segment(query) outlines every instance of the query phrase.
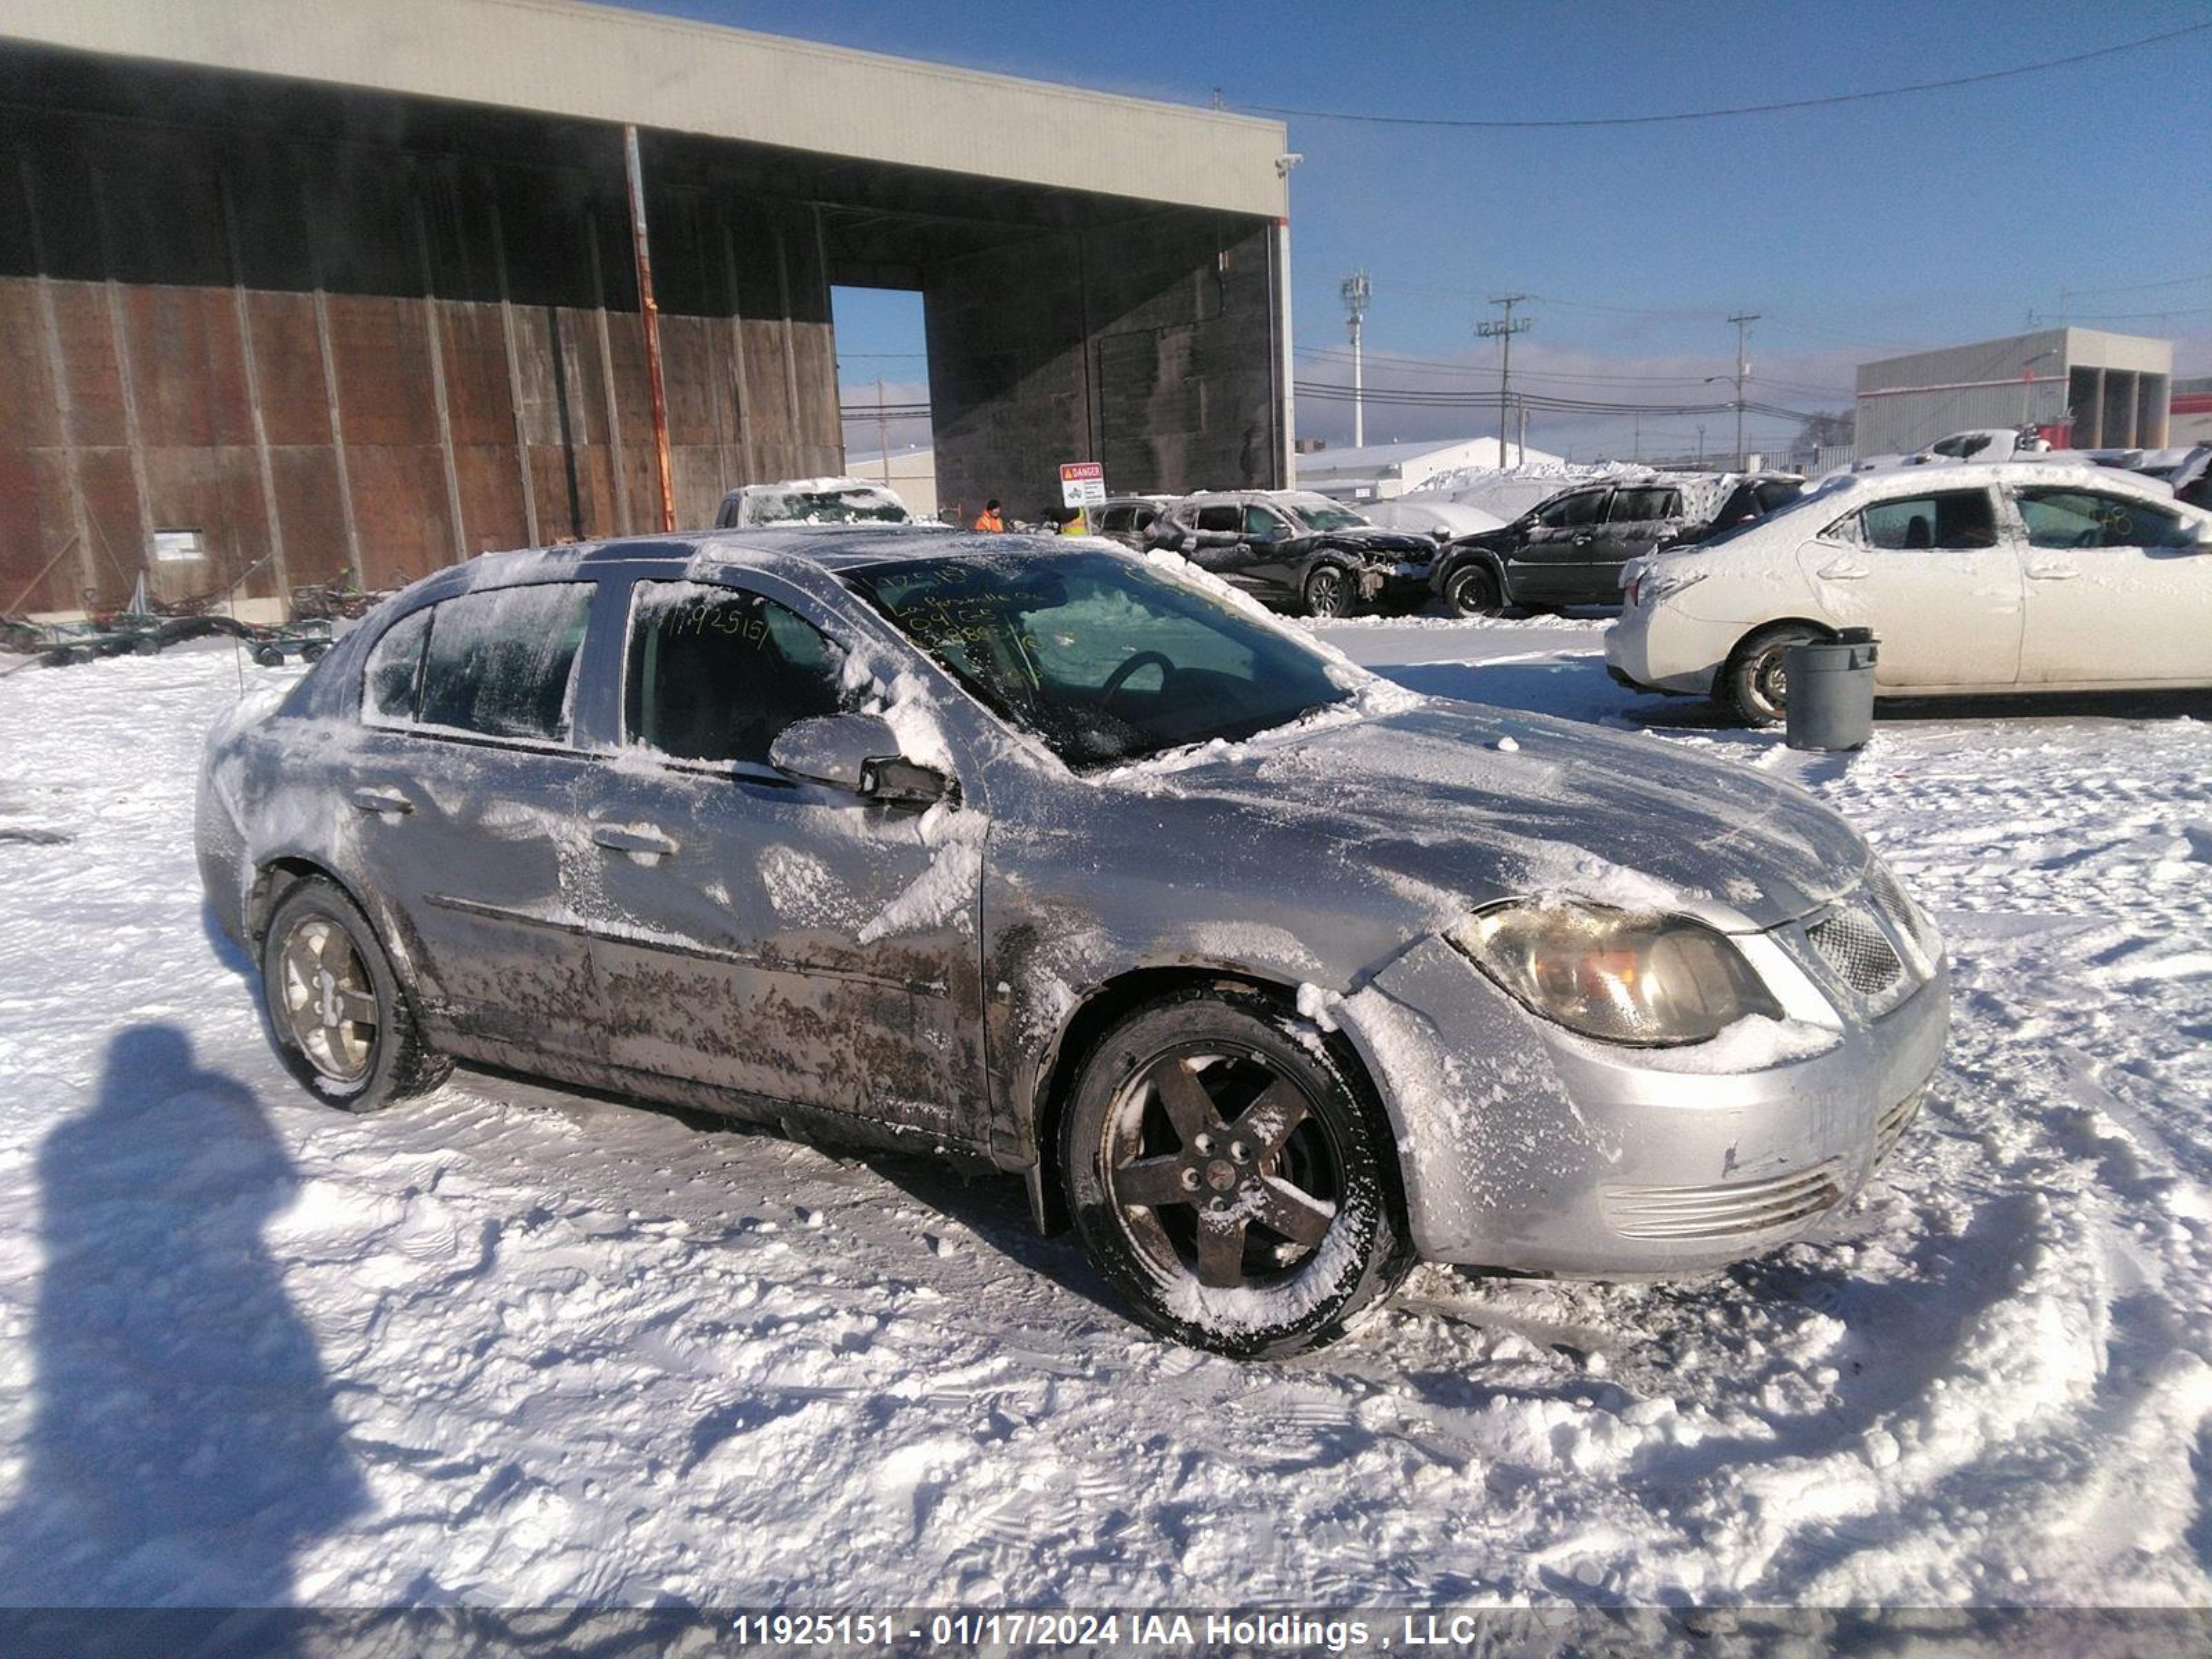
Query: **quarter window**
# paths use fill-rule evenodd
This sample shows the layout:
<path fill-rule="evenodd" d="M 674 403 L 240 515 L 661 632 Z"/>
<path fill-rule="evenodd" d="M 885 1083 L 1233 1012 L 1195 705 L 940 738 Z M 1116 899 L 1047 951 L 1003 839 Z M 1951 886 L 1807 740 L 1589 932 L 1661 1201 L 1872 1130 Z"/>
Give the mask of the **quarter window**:
<path fill-rule="evenodd" d="M 423 647 L 428 635 L 430 610 L 426 608 L 405 617 L 387 629 L 370 653 L 364 677 L 363 708 L 366 717 L 376 723 L 408 722 L 414 718 Z"/>
<path fill-rule="evenodd" d="M 571 730 L 576 674 L 593 591 L 591 583 L 550 583 L 469 593 L 439 604 L 428 612 L 428 639 L 422 665 L 416 719 L 423 726 L 495 737 L 566 741 Z"/>
<path fill-rule="evenodd" d="M 1997 537 L 1993 506 L 1986 490 L 1966 490 L 1872 503 L 1856 516 L 1863 544 L 1883 550 L 1967 550 L 1996 546 Z"/>
<path fill-rule="evenodd" d="M 2136 501 L 2079 489 L 2037 489 L 2018 491 L 2019 506 L 2032 546 L 2048 549 L 2138 548 L 2179 547 L 2191 544 L 2179 517 Z"/>
<path fill-rule="evenodd" d="M 640 582 L 634 599 L 625 699 L 627 738 L 673 757 L 708 763 L 765 765 L 775 738 L 795 720 L 837 712 L 842 653 L 819 632 L 786 606 L 745 589 L 683 582 Z"/>

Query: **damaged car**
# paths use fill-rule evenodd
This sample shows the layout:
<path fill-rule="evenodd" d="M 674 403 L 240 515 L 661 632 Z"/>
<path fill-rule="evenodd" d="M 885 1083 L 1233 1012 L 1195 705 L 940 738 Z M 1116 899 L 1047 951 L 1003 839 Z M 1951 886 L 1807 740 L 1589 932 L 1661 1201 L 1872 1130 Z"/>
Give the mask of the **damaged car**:
<path fill-rule="evenodd" d="M 1408 609 L 1424 600 L 1437 555 L 1436 540 L 1420 533 L 1385 530 L 1324 495 L 1298 491 L 1235 491 L 1194 494 L 1164 514 L 1146 532 L 1148 545 L 1176 552 L 1230 585 L 1267 603 L 1320 618 L 1346 616 L 1368 605 L 1392 604 Z"/>
<path fill-rule="evenodd" d="M 1028 537 L 856 527 L 720 532 L 484 557 L 425 579 L 379 608 L 274 706 L 243 706 L 211 733 L 198 807 L 197 854 L 211 914 L 252 956 L 272 1042 L 304 1088 L 336 1108 L 364 1112 L 434 1088 L 456 1059 L 715 1111 L 838 1142 L 947 1157 L 1021 1176 L 1040 1226 L 1073 1231 L 1139 1322 L 1176 1340 L 1241 1358 L 1288 1354 L 1336 1336 L 1422 1259 L 1535 1274 L 1692 1273 L 1779 1246 L 1850 1200 L 1899 1141 L 1942 1053 L 1948 1017 L 1944 950 L 1934 927 L 1848 823 L 1794 787 L 1637 736 L 1424 697 L 1370 675 L 1180 559 Z"/>

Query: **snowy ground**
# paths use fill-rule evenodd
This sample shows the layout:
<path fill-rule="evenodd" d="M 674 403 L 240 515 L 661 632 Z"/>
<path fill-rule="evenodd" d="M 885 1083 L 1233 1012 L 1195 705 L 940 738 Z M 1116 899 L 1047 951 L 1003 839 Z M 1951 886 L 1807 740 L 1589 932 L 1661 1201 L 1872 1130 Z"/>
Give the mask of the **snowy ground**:
<path fill-rule="evenodd" d="M 1866 827 L 1945 926 L 1955 952 L 1956 1031 L 1928 1112 L 1875 1190 L 1803 1246 L 1699 1284 L 1568 1287 L 1421 1270 L 1389 1310 L 1340 1346 L 1293 1364 L 1244 1367 L 1148 1340 L 1109 1309 L 1073 1243 L 1030 1237 L 1018 1187 L 890 1160 L 857 1162 L 653 1110 L 464 1074 L 431 1097 L 361 1121 L 314 1105 L 282 1073 L 262 1041 L 244 962 L 202 924 L 189 806 L 200 732 L 239 690 L 228 653 L 186 652 L 0 678 L 0 1595 L 17 1602 L 930 1603 L 1407 1603 L 1433 1601 L 2202 1604 L 2212 1596 L 2212 1513 L 2205 1506 L 2212 1347 L 2212 737 L 2205 701 L 1992 712 L 1960 705 L 1888 720 L 1859 757 L 1814 760 L 1605 680 L 1591 627 L 1364 624 L 1322 632 L 1413 687 L 1622 723 L 1802 780 Z"/>

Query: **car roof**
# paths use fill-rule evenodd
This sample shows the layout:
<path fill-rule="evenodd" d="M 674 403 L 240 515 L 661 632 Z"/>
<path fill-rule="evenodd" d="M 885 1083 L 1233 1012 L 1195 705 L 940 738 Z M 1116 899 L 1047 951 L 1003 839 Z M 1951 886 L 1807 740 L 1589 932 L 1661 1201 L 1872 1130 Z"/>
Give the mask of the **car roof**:
<path fill-rule="evenodd" d="M 483 586 L 544 574 L 572 576 L 625 565 L 681 563 L 701 568 L 749 568 L 767 571 L 798 562 L 836 573 L 921 558 L 981 558 L 1013 550 L 1043 551 L 1065 558 L 1070 551 L 1063 538 L 1021 532 L 983 532 L 918 523 L 754 526 L 615 538 L 600 542 L 485 554 L 443 573 L 463 572 L 466 586 Z"/>
<path fill-rule="evenodd" d="M 2029 460 L 1990 463 L 1966 461 L 1926 465 L 1906 469 L 1856 473 L 1834 479 L 1820 492 L 1823 499 L 1909 497 L 1936 490 L 1984 488 L 1993 484 L 2092 488 L 2134 494 L 2153 501 L 2171 501 L 2172 489 L 2160 481 L 2123 471 L 2091 465 Z"/>

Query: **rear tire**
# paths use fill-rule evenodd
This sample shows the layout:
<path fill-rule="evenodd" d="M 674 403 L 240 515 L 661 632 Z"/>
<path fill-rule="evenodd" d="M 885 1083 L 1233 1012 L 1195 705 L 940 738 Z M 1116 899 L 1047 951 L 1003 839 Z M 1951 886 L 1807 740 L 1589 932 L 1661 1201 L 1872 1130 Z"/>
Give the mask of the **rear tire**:
<path fill-rule="evenodd" d="M 282 667 L 284 662 L 284 656 L 282 651 L 274 647 L 264 647 L 255 649 L 252 659 L 258 665 L 266 667 Z"/>
<path fill-rule="evenodd" d="M 1463 617 L 1501 616 L 1507 605 L 1495 571 L 1486 565 L 1476 562 L 1462 567 L 1448 578 L 1443 596 L 1453 614 Z"/>
<path fill-rule="evenodd" d="M 1716 699 L 1743 724 L 1753 727 L 1771 726 L 1786 718 L 1787 687 L 1784 653 L 1789 646 L 1814 641 L 1825 637 L 1821 631 L 1806 624 L 1783 624 L 1758 630 L 1740 643 L 1723 667 L 1716 685 Z"/>
<path fill-rule="evenodd" d="M 326 878 L 312 876 L 290 887 L 276 907 L 262 944 L 263 1002 L 277 1054 L 301 1084 L 327 1103 L 361 1114 L 435 1087 L 450 1073 L 452 1061 L 429 1049 L 421 1036 L 411 1003 L 368 920 L 338 886 Z"/>
<path fill-rule="evenodd" d="M 1191 1346 L 1241 1358 L 1283 1357 L 1334 1340 L 1360 1312 L 1389 1293 L 1412 1265 L 1389 1184 L 1395 1144 L 1347 1058 L 1309 1048 L 1289 1012 L 1249 987 L 1225 984 L 1177 994 L 1136 1010 L 1108 1030 L 1084 1059 L 1061 1127 L 1059 1157 L 1076 1227 L 1093 1260 L 1142 1325 Z"/>

